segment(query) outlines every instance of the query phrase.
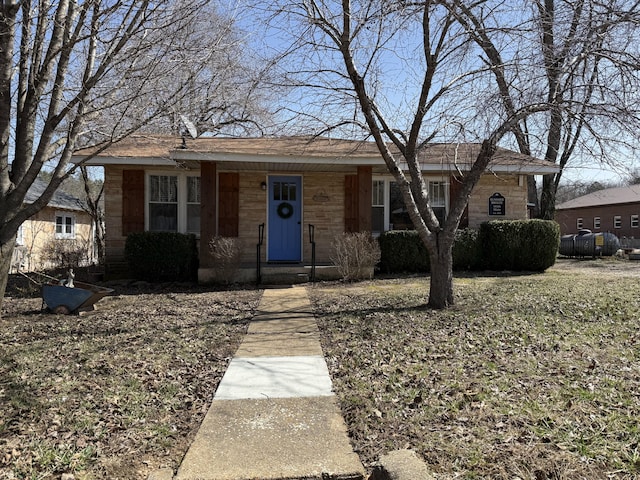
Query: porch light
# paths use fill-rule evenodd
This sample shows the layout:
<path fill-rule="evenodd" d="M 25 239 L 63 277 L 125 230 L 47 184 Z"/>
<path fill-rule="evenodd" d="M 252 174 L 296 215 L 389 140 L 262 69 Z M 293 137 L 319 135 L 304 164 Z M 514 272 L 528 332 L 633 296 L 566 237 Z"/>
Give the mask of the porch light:
<path fill-rule="evenodd" d="M 260 185 L 261 189 L 266 191 L 267 187 L 267 185 L 265 181 L 262 181 Z"/>

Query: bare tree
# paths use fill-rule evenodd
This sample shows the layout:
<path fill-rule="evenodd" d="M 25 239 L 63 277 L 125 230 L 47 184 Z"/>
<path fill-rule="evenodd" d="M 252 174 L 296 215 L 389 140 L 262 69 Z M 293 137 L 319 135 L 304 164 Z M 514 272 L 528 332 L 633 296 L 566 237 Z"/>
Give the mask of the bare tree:
<path fill-rule="evenodd" d="M 193 54 L 196 46 L 183 43 L 185 34 L 199 18 L 200 11 L 209 1 L 163 0 L 153 2 L 146 0 L 81 0 L 0 0 L 0 293 L 4 296 L 13 248 L 19 226 L 46 205 L 57 187 L 78 168 L 71 163 L 72 153 L 78 146 L 99 143 L 102 149 L 132 133 L 172 108 L 175 103 L 189 96 L 189 85 L 183 77 L 174 82 L 166 82 L 178 68 L 175 52 L 188 46 Z M 51 178 L 43 194 L 34 203 L 24 204 L 25 195 L 42 169 L 51 170 Z M 201 60 L 205 60 L 215 45 L 198 45 Z M 194 71 L 203 71 L 208 65 L 203 61 Z M 221 39 L 227 34 L 226 30 L 220 33 Z"/>
<path fill-rule="evenodd" d="M 267 124 L 270 116 L 265 107 L 268 103 L 267 92 L 261 88 L 265 67 L 253 58 L 247 44 L 247 35 L 242 31 L 235 13 L 226 14 L 215 4 L 208 2 L 201 5 L 196 16 L 190 18 L 188 22 L 177 22 L 148 34 L 153 50 L 162 49 L 162 65 L 168 74 L 141 78 L 145 89 L 153 88 L 154 96 L 132 97 L 127 106 L 129 114 L 121 119 L 122 111 L 113 108 L 92 117 L 91 122 L 95 135 L 107 131 L 115 124 L 121 127 L 134 123 L 138 112 L 143 113 L 151 107 L 161 113 L 141 128 L 141 132 L 180 135 L 186 131 L 182 118 L 188 119 L 196 128 L 198 134 L 262 134 L 262 125 Z M 142 85 L 132 85 L 125 72 L 115 71 L 110 80 L 115 83 L 127 77 L 127 88 L 142 88 Z M 111 90 L 111 103 L 122 94 L 120 86 Z M 137 68 L 147 71 L 150 67 L 149 62 L 137 60 Z M 168 37 L 171 41 L 171 49 L 162 47 Z M 183 91 L 182 95 L 176 96 L 175 91 Z M 126 71 L 130 65 L 124 65 Z"/>
<path fill-rule="evenodd" d="M 323 100 L 321 105 L 306 104 L 306 110 L 334 118 L 329 127 L 356 125 L 374 140 L 390 172 L 399 186 L 410 217 L 429 253 L 431 269 L 429 305 L 434 308 L 445 308 L 453 303 L 452 250 L 455 234 L 471 193 L 496 151 L 498 142 L 521 120 L 548 107 L 535 98 L 508 111 L 493 100 L 497 92 L 490 81 L 491 67 L 477 60 L 478 50 L 452 6 L 442 2 L 353 1 L 303 0 L 281 4 L 276 18 L 278 22 L 286 21 L 288 30 L 296 33 L 297 47 L 291 50 L 307 66 L 294 72 L 299 86 L 313 89 Z M 471 137 L 481 145 L 465 168 L 460 168 L 461 184 L 457 194 L 450 199 L 450 208 L 444 222 L 440 223 L 434 212 L 420 164 L 420 155 L 433 141 L 462 140 Z"/>
<path fill-rule="evenodd" d="M 518 25 L 505 25 L 494 22 L 498 11 L 503 19 L 511 14 L 493 1 L 477 2 L 472 10 L 466 2 L 455 0 L 448 3 L 457 20 L 461 22 L 484 52 L 484 61 L 491 67 L 504 109 L 511 114 L 529 98 L 522 99 L 523 86 L 535 82 L 538 86 L 533 92 L 550 105 L 545 115 L 524 119 L 512 127 L 520 152 L 529 155 L 533 154 L 559 166 L 558 173 L 544 175 L 539 200 L 534 177 L 529 178 L 530 201 L 538 203 L 540 218 L 553 219 L 558 188 L 566 166 L 582 161 L 620 163 L 620 151 L 632 152 L 640 122 L 639 98 L 640 78 L 637 73 L 640 66 L 640 2 L 581 0 L 570 2 L 551 0 L 539 0 L 521 4 L 519 16 L 527 21 Z M 515 64 L 501 55 L 497 40 L 504 37 L 526 39 L 524 54 L 532 60 L 522 69 L 522 57 Z"/>
<path fill-rule="evenodd" d="M 93 226 L 94 239 L 93 239 L 96 250 L 98 264 L 104 264 L 106 249 L 105 240 L 105 227 L 103 203 L 104 185 L 104 181 L 91 179 L 87 165 L 81 165 L 80 169 L 83 182 L 84 192 L 84 196 L 83 208 L 90 216 Z"/>

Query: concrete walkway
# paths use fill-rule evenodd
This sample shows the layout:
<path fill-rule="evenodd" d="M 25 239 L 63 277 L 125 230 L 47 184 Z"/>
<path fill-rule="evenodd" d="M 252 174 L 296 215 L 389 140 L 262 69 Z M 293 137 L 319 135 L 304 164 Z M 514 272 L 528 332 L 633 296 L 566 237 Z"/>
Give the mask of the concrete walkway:
<path fill-rule="evenodd" d="M 311 479 L 362 480 L 365 474 L 363 466 L 349 443 L 345 424 L 338 407 L 320 345 L 318 330 L 305 287 L 298 287 L 265 289 L 257 314 L 250 324 L 247 335 L 230 364 L 217 390 L 210 408 L 177 473 L 176 480 L 224 480 Z"/>

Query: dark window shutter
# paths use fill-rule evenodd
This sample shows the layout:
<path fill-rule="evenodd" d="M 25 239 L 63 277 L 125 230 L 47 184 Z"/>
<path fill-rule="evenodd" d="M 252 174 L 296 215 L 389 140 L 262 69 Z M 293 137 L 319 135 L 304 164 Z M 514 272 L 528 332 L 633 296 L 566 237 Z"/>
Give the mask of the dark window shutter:
<path fill-rule="evenodd" d="M 358 231 L 371 232 L 372 208 L 372 166 L 358 166 L 358 194 L 359 194 L 357 207 L 358 209 Z"/>
<path fill-rule="evenodd" d="M 358 218 L 359 214 L 358 207 L 358 199 L 359 195 L 358 188 L 358 175 L 345 175 L 345 195 L 344 212 L 345 232 L 351 233 L 358 231 Z"/>
<path fill-rule="evenodd" d="M 219 173 L 219 210 L 218 235 L 226 237 L 237 237 L 239 233 L 239 173 L 235 172 L 231 173 Z"/>
<path fill-rule="evenodd" d="M 144 231 L 144 191 L 145 181 L 144 170 L 124 170 L 122 176 L 122 234 L 125 236 L 131 233 Z"/>

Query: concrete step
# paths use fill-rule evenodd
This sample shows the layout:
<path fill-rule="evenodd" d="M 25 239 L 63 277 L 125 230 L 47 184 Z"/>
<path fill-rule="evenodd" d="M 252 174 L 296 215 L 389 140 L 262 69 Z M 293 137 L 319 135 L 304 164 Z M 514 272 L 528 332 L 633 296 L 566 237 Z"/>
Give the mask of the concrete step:
<path fill-rule="evenodd" d="M 316 280 L 336 280 L 341 278 L 337 268 L 332 265 L 323 265 L 315 267 L 315 272 L 312 271 L 312 267 L 308 265 L 264 265 L 261 270 L 262 278 L 262 283 L 267 284 L 296 284 L 310 282 L 313 272 Z"/>

